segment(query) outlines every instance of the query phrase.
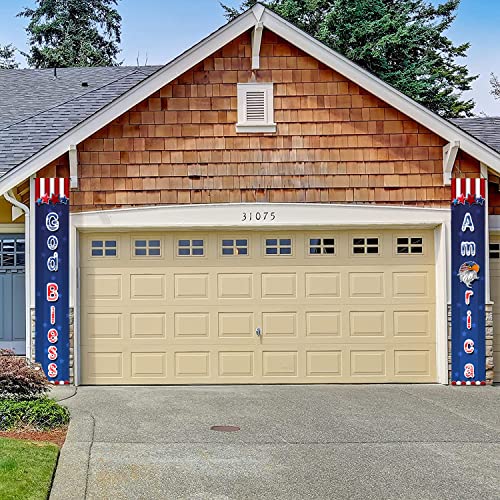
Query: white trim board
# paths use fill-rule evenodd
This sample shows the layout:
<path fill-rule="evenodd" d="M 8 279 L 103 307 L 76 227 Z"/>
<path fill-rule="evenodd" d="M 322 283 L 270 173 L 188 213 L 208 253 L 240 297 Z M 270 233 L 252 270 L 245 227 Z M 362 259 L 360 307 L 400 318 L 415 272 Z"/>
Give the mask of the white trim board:
<path fill-rule="evenodd" d="M 446 120 L 433 113 L 349 60 L 308 35 L 258 3 L 252 8 L 218 30 L 185 52 L 143 81 L 59 138 L 39 152 L 0 178 L 0 195 L 13 188 L 25 179 L 68 151 L 71 145 L 76 145 L 167 84 L 260 22 L 268 29 L 301 49 L 416 121 L 449 142 L 459 141 L 461 149 L 500 174 L 500 154 Z"/>
<path fill-rule="evenodd" d="M 235 203 L 229 204 L 171 205 L 129 208 L 77 213 L 71 215 L 71 225 L 80 230 L 93 229 L 115 230 L 126 229 L 165 229 L 236 227 L 241 228 L 258 229 L 278 227 L 297 228 L 304 226 L 313 227 L 369 227 L 386 225 L 401 226 L 435 227 L 440 224 L 449 222 L 451 213 L 449 209 L 379 206 L 373 205 L 278 203 Z"/>

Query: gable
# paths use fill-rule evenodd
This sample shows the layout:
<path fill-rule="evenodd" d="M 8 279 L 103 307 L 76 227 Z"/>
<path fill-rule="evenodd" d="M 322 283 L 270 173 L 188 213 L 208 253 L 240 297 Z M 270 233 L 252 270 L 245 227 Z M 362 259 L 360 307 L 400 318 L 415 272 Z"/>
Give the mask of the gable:
<path fill-rule="evenodd" d="M 80 211 L 136 205 L 264 201 L 273 202 L 367 202 L 424 206 L 447 206 L 450 189 L 442 184 L 442 148 L 446 141 L 397 110 L 283 39 L 265 29 L 262 39 L 260 69 L 254 73 L 258 82 L 274 82 L 276 134 L 237 133 L 237 84 L 251 80 L 251 39 L 249 31 L 231 42 L 125 113 L 79 145 L 79 166 L 80 184 L 73 197 L 73 210 Z M 478 175 L 479 163 L 461 152 L 457 160 L 457 168 L 463 173 Z M 63 163 L 58 172 L 44 170 L 40 175 L 65 175 Z"/>
<path fill-rule="evenodd" d="M 452 124 L 429 111 L 339 54 L 331 50 L 261 5 L 258 4 L 182 54 L 155 74 L 118 98 L 66 134 L 57 139 L 48 147 L 41 151 L 0 180 L 0 192 L 4 192 L 68 150 L 70 144 L 78 144 L 133 106 L 174 80 L 215 51 L 228 44 L 238 36 L 250 29 L 265 27 L 282 37 L 330 68 L 334 68 L 354 83 L 365 89 L 378 98 L 390 103 L 398 110 L 449 142 L 460 145 L 460 149 L 477 159 L 496 172 L 500 172 L 500 154 Z"/>

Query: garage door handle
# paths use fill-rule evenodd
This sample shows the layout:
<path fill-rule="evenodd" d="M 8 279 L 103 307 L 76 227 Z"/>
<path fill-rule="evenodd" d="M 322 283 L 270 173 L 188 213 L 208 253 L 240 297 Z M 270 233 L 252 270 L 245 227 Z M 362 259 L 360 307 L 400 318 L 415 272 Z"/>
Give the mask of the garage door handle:
<path fill-rule="evenodd" d="M 256 334 L 259 338 L 261 336 L 262 332 L 261 333 L 261 329 L 262 328 L 258 327 L 256 329 Z"/>

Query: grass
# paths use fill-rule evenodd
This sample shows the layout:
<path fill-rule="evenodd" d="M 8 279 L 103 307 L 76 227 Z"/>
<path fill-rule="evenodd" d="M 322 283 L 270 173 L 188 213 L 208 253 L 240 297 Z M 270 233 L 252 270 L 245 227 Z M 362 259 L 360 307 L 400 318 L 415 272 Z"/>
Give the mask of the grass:
<path fill-rule="evenodd" d="M 0 500 L 30 500 L 47 499 L 50 489 L 59 451 L 58 445 L 42 442 L 38 443 L 13 439 L 0 438 Z"/>

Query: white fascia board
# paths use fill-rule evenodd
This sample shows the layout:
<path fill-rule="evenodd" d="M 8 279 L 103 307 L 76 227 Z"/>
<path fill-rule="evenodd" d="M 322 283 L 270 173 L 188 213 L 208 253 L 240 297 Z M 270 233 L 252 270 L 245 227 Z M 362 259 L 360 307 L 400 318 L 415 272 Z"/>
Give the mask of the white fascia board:
<path fill-rule="evenodd" d="M 4 175 L 0 180 L 0 196 L 36 172 L 68 151 L 70 146 L 78 144 L 163 87 L 248 30 L 255 26 L 256 18 L 253 12 L 249 10 L 233 21 L 227 24 L 179 56 L 149 77 L 81 123 L 20 165 Z"/>
<path fill-rule="evenodd" d="M 484 144 L 443 118 L 435 114 L 343 56 L 323 44 L 267 9 L 261 17 L 265 27 L 344 76 L 413 119 L 449 142 L 460 141 L 460 148 L 464 151 L 486 164 L 500 174 L 500 155 Z"/>
<path fill-rule="evenodd" d="M 71 224 L 79 230 L 102 230 L 159 229 L 226 228 L 264 229 L 271 230 L 275 228 L 327 227 L 332 228 L 397 226 L 404 227 L 435 227 L 441 224 L 449 223 L 451 211 L 447 209 L 423 208 L 399 206 L 395 207 L 388 206 L 360 205 L 284 203 L 233 203 L 235 204 L 185 205 L 175 205 L 116 209 L 72 214 Z M 256 220 L 258 212 L 260 220 Z"/>

